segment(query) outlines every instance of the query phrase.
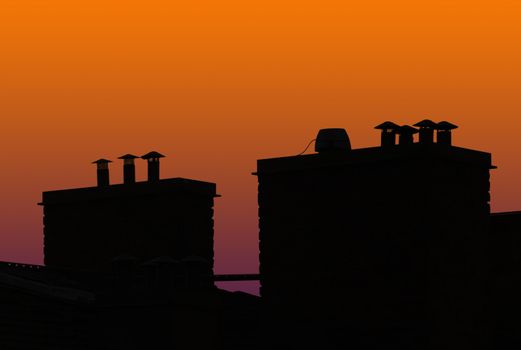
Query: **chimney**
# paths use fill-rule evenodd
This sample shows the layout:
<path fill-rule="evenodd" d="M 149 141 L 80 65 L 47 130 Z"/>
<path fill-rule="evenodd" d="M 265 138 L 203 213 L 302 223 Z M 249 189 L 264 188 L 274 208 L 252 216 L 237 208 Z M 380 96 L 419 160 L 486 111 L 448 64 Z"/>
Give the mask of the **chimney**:
<path fill-rule="evenodd" d="M 91 163 L 96 164 L 97 164 L 97 186 L 100 187 L 104 187 L 109 186 L 109 173 L 108 164 L 112 161 L 105 159 L 99 159 Z"/>
<path fill-rule="evenodd" d="M 383 123 L 374 128 L 382 131 L 381 136 L 381 147 L 390 147 L 395 145 L 396 143 L 396 134 L 400 127 L 396 124 L 392 122 L 388 121 L 387 121 Z"/>
<path fill-rule="evenodd" d="M 430 120 L 426 119 L 422 121 L 415 124 L 413 125 L 420 128 L 419 131 L 419 143 L 424 144 L 430 144 L 434 143 L 434 131 L 437 127 L 437 124 Z"/>
<path fill-rule="evenodd" d="M 418 130 L 408 125 L 405 125 L 400 127 L 398 131 L 399 137 L 399 145 L 406 145 L 413 144 L 414 142 L 414 137 L 413 139 L 415 133 L 418 133 Z"/>
<path fill-rule="evenodd" d="M 459 127 L 451 123 L 444 121 L 437 123 L 437 143 L 442 145 L 451 146 L 452 144 L 452 130 L 453 130 Z"/>
<path fill-rule="evenodd" d="M 159 159 L 165 156 L 157 152 L 153 151 L 142 156 L 141 158 L 147 160 L 148 166 L 148 181 L 151 182 L 159 181 L 160 175 Z"/>
<path fill-rule="evenodd" d="M 119 159 L 123 159 L 124 163 L 123 170 L 123 176 L 124 184 L 131 184 L 135 183 L 135 164 L 134 160 L 139 157 L 136 156 L 131 154 L 127 154 L 117 158 Z"/>
<path fill-rule="evenodd" d="M 316 140 L 315 147 L 315 151 L 319 153 L 329 152 L 334 151 L 347 151 L 351 150 L 351 146 L 349 138 L 347 133 L 345 129 L 339 128 L 328 128 L 319 130 Z"/>

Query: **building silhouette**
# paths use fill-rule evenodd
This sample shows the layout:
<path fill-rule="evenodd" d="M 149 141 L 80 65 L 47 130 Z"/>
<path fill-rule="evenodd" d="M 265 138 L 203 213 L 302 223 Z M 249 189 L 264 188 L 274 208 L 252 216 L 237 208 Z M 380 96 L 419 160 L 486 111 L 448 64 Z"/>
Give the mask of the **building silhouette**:
<path fill-rule="evenodd" d="M 122 255 L 132 256 L 143 262 L 161 256 L 168 256 L 177 260 L 191 256 L 197 256 L 206 260 L 209 265 L 213 267 L 213 201 L 216 196 L 216 184 L 181 178 L 159 179 L 159 159 L 164 156 L 156 152 L 151 152 L 143 156 L 148 165 L 148 181 L 135 182 L 134 156 L 128 154 L 121 157 L 124 161 L 124 183 L 109 185 L 109 176 L 108 159 L 96 160 L 98 185 L 93 187 L 44 192 L 42 204 L 44 213 L 44 261 L 46 266 L 81 269 L 98 269 L 108 268 L 113 258 Z"/>
<path fill-rule="evenodd" d="M 411 126 L 401 126 L 388 122 L 378 126 L 382 131 L 382 146 L 352 150 L 347 134 L 336 129 L 321 130 L 316 141 L 316 154 L 258 160 L 257 167 L 259 190 L 260 264 L 261 297 L 276 311 L 278 319 L 320 320 L 313 327 L 318 329 L 324 325 L 323 320 L 333 320 L 332 328 L 339 326 L 342 334 L 349 334 L 349 339 L 339 341 L 344 346 L 350 344 L 358 348 L 370 348 L 375 344 L 392 348 L 441 348 L 450 349 L 475 348 L 482 343 L 485 316 L 484 287 L 487 276 L 487 264 L 484 258 L 487 254 L 490 210 L 489 201 L 489 172 L 492 167 L 491 154 L 452 146 L 446 133 L 456 127 L 444 122 L 438 131 L 437 124 L 431 121 L 419 122 L 420 142 L 413 143 L 413 135 L 419 131 Z M 433 141 L 434 130 L 438 132 L 438 142 Z"/>
<path fill-rule="evenodd" d="M 229 292 L 215 288 L 207 273 L 194 258 L 177 261 L 164 256 L 143 264 L 138 264 L 131 259 L 115 259 L 111 269 L 100 271 L 69 269 L 9 263 L 0 263 L 0 348 L 4 350 L 19 349 L 30 350 L 37 349 L 134 350 L 167 348 L 176 349 L 255 349 L 259 307 L 259 298 L 242 292 Z"/>
<path fill-rule="evenodd" d="M 490 324 L 492 341 L 495 348 L 508 349 L 519 349 L 521 345 L 521 321 L 519 317 L 521 310 L 521 211 L 513 212 L 495 213 L 491 215 L 490 246 L 489 256 L 490 268 L 489 290 L 490 302 Z"/>
<path fill-rule="evenodd" d="M 379 147 L 353 149 L 347 132 L 340 128 L 320 130 L 315 141 L 315 153 L 257 160 L 259 224 L 260 274 L 236 275 L 213 274 L 213 201 L 217 195 L 214 183 L 178 178 L 160 179 L 160 152 L 150 152 L 141 157 L 129 154 L 119 157 L 123 162 L 123 184 L 111 184 L 108 159 L 97 159 L 97 185 L 93 187 L 43 192 L 45 266 L 0 262 L 0 349 L 9 349 L 220 349 L 421 349 L 519 349 L 521 339 L 521 212 L 490 213 L 490 170 L 494 168 L 489 153 L 453 146 L 453 134 L 456 124 L 423 120 L 410 127 L 387 121 L 375 127 L 382 133 Z M 215 286 L 216 281 L 259 280 L 261 298 L 244 293 L 223 291 Z M 136 182 L 135 160 L 145 159 L 148 171 L 147 181 Z"/>
<path fill-rule="evenodd" d="M 109 159 L 100 159 L 92 163 L 97 165 L 97 186 L 93 187 L 43 192 L 44 230 L 44 266 L 0 262 L 0 349 L 152 349 L 164 347 L 178 349 L 236 349 L 253 348 L 260 302 L 258 297 L 239 292 L 232 293 L 216 288 L 214 281 L 232 281 L 258 279 L 258 275 L 213 275 L 213 200 L 217 197 L 215 184 L 183 178 L 159 179 L 159 159 L 165 157 L 156 151 L 140 157 L 147 161 L 148 181 L 135 182 L 135 159 L 140 158 L 130 154 L 123 155 L 123 184 L 110 184 Z"/>

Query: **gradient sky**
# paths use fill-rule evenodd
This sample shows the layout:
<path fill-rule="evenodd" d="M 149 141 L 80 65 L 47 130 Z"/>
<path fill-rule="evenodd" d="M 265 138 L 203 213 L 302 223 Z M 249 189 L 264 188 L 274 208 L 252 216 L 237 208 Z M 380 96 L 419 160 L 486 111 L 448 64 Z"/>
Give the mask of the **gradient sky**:
<path fill-rule="evenodd" d="M 95 184 L 95 168 L 90 162 L 101 157 L 113 159 L 111 182 L 121 182 L 121 166 L 116 158 L 125 153 L 143 154 L 154 149 L 168 156 L 162 161 L 162 177 L 185 177 L 217 183 L 220 195 L 215 207 L 216 273 L 257 272 L 257 179 L 251 175 L 259 158 L 299 154 L 321 127 L 346 127 L 354 148 L 378 145 L 380 136 L 372 127 L 385 120 L 411 124 L 425 118 L 450 121 L 461 126 L 454 134 L 455 145 L 492 152 L 494 164 L 499 167 L 492 175 L 492 211 L 521 210 L 521 68 L 521 1 L 469 1 L 447 0 L 280 1 L 221 1 L 3 0 L 0 6 L 0 144 L 4 159 L 0 179 L 0 260 L 42 263 L 42 209 L 36 205 L 44 190 L 91 186 Z M 146 178 L 146 165 L 138 162 L 138 179 Z"/>

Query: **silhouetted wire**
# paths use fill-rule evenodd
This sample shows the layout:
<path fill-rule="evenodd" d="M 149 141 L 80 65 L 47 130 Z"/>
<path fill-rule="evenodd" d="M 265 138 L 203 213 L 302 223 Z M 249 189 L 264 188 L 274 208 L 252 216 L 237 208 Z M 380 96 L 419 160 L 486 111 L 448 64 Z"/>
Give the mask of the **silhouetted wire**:
<path fill-rule="evenodd" d="M 308 149 L 311 144 L 317 140 L 315 139 L 314 139 L 310 141 L 306 147 L 301 153 L 297 154 L 297 156 L 304 154 Z"/>

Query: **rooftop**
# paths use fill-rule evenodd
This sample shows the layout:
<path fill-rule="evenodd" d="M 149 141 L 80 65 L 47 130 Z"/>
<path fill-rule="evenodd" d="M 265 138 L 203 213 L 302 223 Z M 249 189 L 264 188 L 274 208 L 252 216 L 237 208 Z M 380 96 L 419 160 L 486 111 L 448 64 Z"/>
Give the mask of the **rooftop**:
<path fill-rule="evenodd" d="M 135 183 L 130 186 L 125 184 L 116 184 L 104 187 L 90 187 L 49 191 L 43 192 L 43 199 L 40 205 L 57 204 L 122 197 L 131 197 L 184 192 L 189 192 L 193 194 L 212 197 L 220 197 L 216 192 L 216 184 L 212 183 L 181 178 L 172 178 L 168 179 L 162 179 L 155 182 L 144 181 Z"/>
<path fill-rule="evenodd" d="M 281 172 L 286 171 L 295 171 L 314 168 L 352 164 L 362 164 L 380 162 L 394 162 L 424 159 L 437 159 L 455 162 L 471 164 L 480 167 L 491 169 L 495 168 L 491 163 L 491 154 L 484 152 L 463 148 L 438 144 L 425 144 L 416 143 L 405 146 L 397 145 L 387 148 L 377 147 L 355 149 L 347 151 L 324 154 L 310 154 L 257 160 L 257 166 L 258 172 L 253 175 Z"/>

